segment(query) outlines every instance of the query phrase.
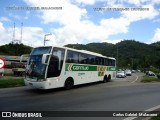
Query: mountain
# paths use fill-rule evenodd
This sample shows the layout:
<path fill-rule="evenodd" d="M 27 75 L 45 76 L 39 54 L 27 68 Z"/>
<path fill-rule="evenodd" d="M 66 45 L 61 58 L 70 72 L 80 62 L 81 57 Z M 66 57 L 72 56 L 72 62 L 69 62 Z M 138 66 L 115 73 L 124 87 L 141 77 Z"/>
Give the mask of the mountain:
<path fill-rule="evenodd" d="M 64 46 L 77 49 L 82 49 L 94 52 L 99 53 L 105 56 L 115 57 L 117 60 L 118 64 L 118 68 L 129 68 L 134 69 L 143 68 L 147 68 L 145 69 L 152 67 L 160 68 L 160 42 L 155 43 L 151 44 L 147 44 L 143 43 L 133 40 L 124 40 L 116 44 L 106 43 L 90 43 L 85 45 L 79 44 L 69 44 Z"/>

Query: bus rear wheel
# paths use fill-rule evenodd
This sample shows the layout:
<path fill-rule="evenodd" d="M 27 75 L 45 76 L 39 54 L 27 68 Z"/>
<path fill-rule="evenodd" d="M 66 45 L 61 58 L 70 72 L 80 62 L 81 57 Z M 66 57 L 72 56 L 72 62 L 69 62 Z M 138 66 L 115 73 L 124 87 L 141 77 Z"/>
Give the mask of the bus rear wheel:
<path fill-rule="evenodd" d="M 103 83 L 106 83 L 107 81 L 107 75 L 105 75 L 103 79 Z"/>
<path fill-rule="evenodd" d="M 107 80 L 107 82 L 110 82 L 111 78 L 111 75 L 109 73 Z"/>
<path fill-rule="evenodd" d="M 70 77 L 66 79 L 64 87 L 65 87 L 65 89 L 69 90 L 70 89 L 74 86 L 74 82 L 73 78 Z"/>

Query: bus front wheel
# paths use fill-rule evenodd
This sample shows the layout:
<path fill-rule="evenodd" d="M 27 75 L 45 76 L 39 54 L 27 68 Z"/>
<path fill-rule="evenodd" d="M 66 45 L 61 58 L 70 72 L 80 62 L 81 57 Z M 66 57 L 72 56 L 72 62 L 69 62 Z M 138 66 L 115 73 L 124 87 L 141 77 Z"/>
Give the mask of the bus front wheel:
<path fill-rule="evenodd" d="M 64 87 L 65 87 L 65 89 L 69 90 L 70 89 L 74 86 L 74 82 L 73 78 L 70 77 L 66 79 Z"/>

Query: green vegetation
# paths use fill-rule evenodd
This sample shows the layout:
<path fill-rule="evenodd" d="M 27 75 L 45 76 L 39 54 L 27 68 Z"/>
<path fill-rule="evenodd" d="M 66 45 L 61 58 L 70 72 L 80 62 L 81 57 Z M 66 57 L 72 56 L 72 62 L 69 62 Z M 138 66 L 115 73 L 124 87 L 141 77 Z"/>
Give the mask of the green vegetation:
<path fill-rule="evenodd" d="M 148 120 L 160 120 L 160 113 L 157 117 L 153 117 Z"/>
<path fill-rule="evenodd" d="M 154 68 L 158 69 L 159 72 L 160 70 L 160 42 L 158 42 L 151 44 L 140 43 L 140 42 L 133 40 L 125 40 L 113 45 L 115 44 L 105 43 L 92 43 L 84 45 L 80 44 L 71 44 L 65 45 L 68 47 L 82 50 L 87 50 L 99 53 L 105 56 L 109 56 L 113 57 L 117 59 L 117 50 L 118 52 L 118 68 L 123 68 L 136 69 L 140 69 L 144 71 L 146 70 L 150 70 L 150 68 Z"/>
<path fill-rule="evenodd" d="M 68 47 L 82 50 L 86 50 L 94 52 L 99 53 L 105 56 L 108 56 L 116 58 L 117 60 L 118 66 L 118 68 L 139 69 L 143 71 L 150 70 L 156 73 L 159 73 L 160 71 L 160 42 L 158 42 L 151 44 L 147 44 L 143 43 L 133 40 L 124 40 L 116 44 L 106 43 L 90 43 L 85 45 L 81 44 L 69 44 L 64 46 Z M 0 55 L 8 55 L 19 56 L 23 54 L 29 54 L 31 51 L 32 49 L 33 48 L 22 44 L 15 44 L 9 43 L 9 44 L 1 46 L 0 47 Z M 118 55 L 118 59 L 117 59 L 117 55 Z"/>
<path fill-rule="evenodd" d="M 13 87 L 24 86 L 25 84 L 24 83 L 24 79 L 22 78 L 8 78 L 6 79 L 0 78 L 0 88 L 4 88 Z"/>
<path fill-rule="evenodd" d="M 160 69 L 153 67 L 151 67 L 150 70 L 151 71 L 157 74 L 160 74 Z"/>
<path fill-rule="evenodd" d="M 4 73 L 4 76 L 14 76 L 13 73 Z"/>
<path fill-rule="evenodd" d="M 1 46 L 0 47 L 0 55 L 14 55 L 12 56 L 16 55 L 14 56 L 19 56 L 23 54 L 29 54 L 31 51 L 32 49 L 33 48 L 22 44 L 15 44 L 9 43 L 9 44 Z"/>
<path fill-rule="evenodd" d="M 143 77 L 142 82 L 160 82 L 160 79 L 154 77 L 144 76 Z"/>

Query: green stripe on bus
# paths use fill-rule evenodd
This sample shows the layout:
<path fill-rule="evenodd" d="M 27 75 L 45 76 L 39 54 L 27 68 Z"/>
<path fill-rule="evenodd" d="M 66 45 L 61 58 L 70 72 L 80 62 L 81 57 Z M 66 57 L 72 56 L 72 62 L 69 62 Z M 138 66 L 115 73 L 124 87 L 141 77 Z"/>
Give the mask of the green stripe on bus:
<path fill-rule="evenodd" d="M 116 71 L 116 67 L 107 67 L 107 71 Z"/>
<path fill-rule="evenodd" d="M 81 65 L 79 64 L 66 64 L 65 69 L 65 71 L 97 71 L 97 66 Z"/>
<path fill-rule="evenodd" d="M 115 71 L 116 69 L 117 68 L 113 67 L 108 66 L 110 67 L 105 66 L 95 65 L 90 66 L 92 65 L 88 65 L 74 64 L 65 64 L 65 71 L 107 71 L 105 70 L 110 71 Z"/>

